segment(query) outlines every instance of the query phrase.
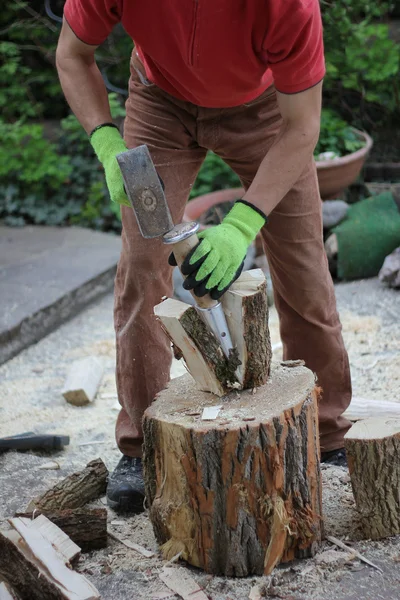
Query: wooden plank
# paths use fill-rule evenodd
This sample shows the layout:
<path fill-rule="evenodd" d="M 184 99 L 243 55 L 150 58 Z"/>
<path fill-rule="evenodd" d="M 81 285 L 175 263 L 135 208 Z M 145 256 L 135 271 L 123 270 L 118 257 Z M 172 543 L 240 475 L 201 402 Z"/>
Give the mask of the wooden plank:
<path fill-rule="evenodd" d="M 73 362 L 68 372 L 66 380 L 62 392 L 63 397 L 71 404 L 78 406 L 86 405 L 94 400 L 104 372 L 104 367 L 102 361 L 98 358 L 94 356 L 90 356 Z"/>

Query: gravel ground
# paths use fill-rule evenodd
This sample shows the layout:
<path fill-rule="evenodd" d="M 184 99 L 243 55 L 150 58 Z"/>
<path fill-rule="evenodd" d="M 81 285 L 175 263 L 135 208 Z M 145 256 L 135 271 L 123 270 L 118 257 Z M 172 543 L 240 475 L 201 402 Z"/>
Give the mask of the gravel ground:
<path fill-rule="evenodd" d="M 120 456 L 114 441 L 114 424 L 118 409 L 114 375 L 115 349 L 112 319 L 112 297 L 110 294 L 41 341 L 0 367 L 0 437 L 28 431 L 69 434 L 71 438 L 71 445 L 63 451 L 49 456 L 42 453 L 8 453 L 0 456 L 0 522 L 6 528 L 6 520 L 14 511 L 25 507 L 31 497 L 44 490 L 67 474 L 82 467 L 90 460 L 101 456 L 109 469 L 113 469 Z M 212 600 L 245 600 L 253 585 L 259 585 L 263 596 L 295 600 L 400 599 L 400 536 L 381 542 L 361 541 L 347 470 L 329 467 L 323 469 L 325 521 L 327 533 L 347 540 L 384 570 L 384 574 L 362 564 L 351 555 L 324 547 L 316 558 L 279 568 L 269 577 L 238 580 L 212 577 L 193 569 L 188 569 Z M 351 363 L 355 396 L 400 401 L 399 389 L 400 369 L 400 293 L 382 287 L 376 279 L 336 285 L 338 304 Z M 158 575 L 163 563 L 158 555 L 148 560 L 111 539 L 108 549 L 82 556 L 78 568 L 99 587 L 103 599 L 179 598 L 172 593 L 168 594 Z M 68 368 L 73 360 L 95 354 L 104 360 L 105 374 L 95 402 L 87 407 L 74 407 L 63 401 L 61 391 Z M 157 546 L 146 514 L 127 519 L 109 511 L 109 527 L 157 553 Z M 277 314 L 272 309 L 270 319 L 272 343 L 279 342 Z M 60 470 L 40 470 L 39 466 L 51 460 L 59 462 Z M 176 361 L 173 366 L 173 376 L 181 374 L 185 369 Z"/>

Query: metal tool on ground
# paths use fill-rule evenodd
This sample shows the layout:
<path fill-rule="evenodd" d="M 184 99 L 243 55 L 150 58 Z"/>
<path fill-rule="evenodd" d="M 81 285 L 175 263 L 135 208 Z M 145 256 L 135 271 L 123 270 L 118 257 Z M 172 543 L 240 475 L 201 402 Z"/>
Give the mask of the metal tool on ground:
<path fill-rule="evenodd" d="M 0 453 L 11 450 L 17 450 L 21 451 L 32 450 L 62 450 L 64 446 L 69 445 L 70 437 L 65 435 L 40 434 L 36 434 L 33 432 L 26 432 L 21 434 L 4 438 L 0 438 Z"/>
<path fill-rule="evenodd" d="M 146 145 L 142 145 L 118 155 L 117 159 L 123 176 L 126 192 L 135 214 L 140 231 L 144 238 L 151 238 L 162 237 L 164 243 L 172 246 L 177 263 L 179 267 L 189 252 L 199 244 L 197 233 L 199 226 L 197 222 L 183 223 L 174 226 L 162 185 Z M 200 298 L 191 292 L 196 302 L 196 308 L 203 319 L 220 343 L 225 355 L 228 359 L 233 346 L 222 305 L 208 295 Z"/>

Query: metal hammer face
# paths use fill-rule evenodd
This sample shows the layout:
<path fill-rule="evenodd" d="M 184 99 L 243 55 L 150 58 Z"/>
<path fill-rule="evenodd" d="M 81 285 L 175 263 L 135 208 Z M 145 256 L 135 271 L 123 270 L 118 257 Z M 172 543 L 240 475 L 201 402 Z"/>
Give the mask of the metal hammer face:
<path fill-rule="evenodd" d="M 146 145 L 142 145 L 134 149 L 129 150 L 118 155 L 117 160 L 121 170 L 127 195 L 135 214 L 141 234 L 145 238 L 155 238 L 163 235 L 171 230 L 174 226 L 161 183 L 148 149 Z"/>

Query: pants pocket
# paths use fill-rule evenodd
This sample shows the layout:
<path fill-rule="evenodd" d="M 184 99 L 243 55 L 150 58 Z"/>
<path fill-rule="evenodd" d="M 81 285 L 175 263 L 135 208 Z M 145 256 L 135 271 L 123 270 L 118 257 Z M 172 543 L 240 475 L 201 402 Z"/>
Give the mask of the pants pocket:
<path fill-rule="evenodd" d="M 131 75 L 136 76 L 138 81 L 143 85 L 147 87 L 156 87 L 155 84 L 150 81 L 146 76 L 145 70 L 144 66 L 137 53 L 134 48 L 131 57 L 130 65 L 131 69 Z"/>

